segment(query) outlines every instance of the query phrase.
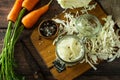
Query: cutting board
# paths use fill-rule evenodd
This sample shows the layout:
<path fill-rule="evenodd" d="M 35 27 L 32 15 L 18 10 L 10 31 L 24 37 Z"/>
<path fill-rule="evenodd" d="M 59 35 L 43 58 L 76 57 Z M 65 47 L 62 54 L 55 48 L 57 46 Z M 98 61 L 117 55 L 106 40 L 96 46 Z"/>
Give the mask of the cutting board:
<path fill-rule="evenodd" d="M 47 39 L 43 38 L 40 36 L 39 35 L 38 31 L 38 27 L 32 32 L 31 39 L 31 40 L 34 46 L 37 50 L 40 56 L 44 61 L 50 71 L 54 77 L 55 79 L 60 80 L 71 80 L 78 76 L 82 74 L 91 68 L 91 66 L 87 63 L 77 64 L 71 67 L 67 67 L 66 70 L 62 71 L 64 72 L 59 73 L 56 69 L 57 68 L 53 67 L 53 62 L 56 58 L 55 53 L 55 46 L 52 44 L 54 39 Z M 103 24 L 104 22 L 101 20 L 102 18 L 107 16 L 102 9 L 98 3 L 96 7 L 96 8 L 90 11 L 89 12 L 89 13 L 94 15 L 97 16 L 101 23 Z M 64 13 L 66 12 L 70 12 L 74 14 L 78 11 L 81 15 L 80 8 L 77 9 L 75 9 L 73 10 L 69 9 L 63 12 L 55 17 L 54 18 L 64 19 Z M 95 3 L 95 1 L 92 1 L 91 4 Z"/>

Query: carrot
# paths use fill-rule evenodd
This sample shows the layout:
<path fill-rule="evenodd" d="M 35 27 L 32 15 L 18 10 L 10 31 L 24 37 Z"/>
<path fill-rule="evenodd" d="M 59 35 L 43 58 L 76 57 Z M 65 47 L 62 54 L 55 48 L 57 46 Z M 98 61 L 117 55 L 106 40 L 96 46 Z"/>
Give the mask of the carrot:
<path fill-rule="evenodd" d="M 32 10 L 34 6 L 38 3 L 39 0 L 16 0 L 10 12 L 7 17 L 7 20 L 15 22 L 17 18 L 22 7 L 26 8 L 28 11 Z"/>
<path fill-rule="evenodd" d="M 34 6 L 38 3 L 39 0 L 25 0 L 22 5 L 22 7 L 26 8 L 28 11 L 32 10 Z"/>
<path fill-rule="evenodd" d="M 53 1 L 51 0 L 50 2 L 42 7 L 37 9 L 38 10 L 34 10 L 25 16 L 23 17 L 22 22 L 25 28 L 29 28 L 28 29 L 32 27 L 37 21 L 40 17 L 41 16 L 46 12 L 48 11 L 50 3 Z"/>
<path fill-rule="evenodd" d="M 22 5 L 24 1 L 30 1 L 30 3 L 32 3 L 32 1 L 33 1 L 34 5 L 32 4 L 32 7 L 31 8 L 33 8 L 35 6 L 36 3 L 34 2 L 35 0 L 32 0 L 32 1 L 31 0 L 24 0 L 24 1 L 23 0 L 17 0 L 15 1 L 14 5 L 10 13 L 9 14 L 7 18 L 7 20 L 10 20 L 8 21 L 8 27 L 7 27 L 7 30 L 4 39 L 3 47 L 1 53 L 0 53 L 0 69 L 1 71 L 0 71 L 0 80 L 23 80 L 23 79 L 19 79 L 20 78 L 20 76 L 18 78 L 17 75 L 15 74 L 15 72 L 14 72 L 14 58 L 13 57 L 14 57 L 14 47 L 15 47 L 15 44 L 23 30 L 24 28 L 23 24 L 21 24 L 21 19 L 22 19 L 22 17 L 25 15 L 26 12 L 29 11 L 24 7 L 22 8 Z M 25 3 L 29 5 L 29 3 Z M 38 2 L 38 0 L 36 0 Z M 31 6 L 31 5 L 30 5 Z M 21 9 L 22 8 L 22 9 Z M 14 24 L 13 24 L 14 23 Z"/>
<path fill-rule="evenodd" d="M 22 2 L 25 0 L 16 0 L 10 12 L 7 17 L 7 20 L 15 22 L 22 7 Z"/>

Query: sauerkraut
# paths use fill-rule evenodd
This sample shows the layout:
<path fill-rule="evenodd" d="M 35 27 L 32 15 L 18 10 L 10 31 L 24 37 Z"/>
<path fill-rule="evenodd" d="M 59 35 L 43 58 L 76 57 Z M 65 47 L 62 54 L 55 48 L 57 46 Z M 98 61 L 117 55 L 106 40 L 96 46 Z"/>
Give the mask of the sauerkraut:
<path fill-rule="evenodd" d="M 120 31 L 120 29 L 119 29 L 115 31 L 114 28 L 114 24 L 115 24 L 113 20 L 112 21 L 112 16 L 108 16 L 105 18 L 102 19 L 105 21 L 104 25 L 102 25 L 102 27 L 98 35 L 89 37 L 87 37 L 83 34 L 80 34 L 78 30 L 77 32 L 76 24 L 75 22 L 78 16 L 79 18 L 79 15 L 78 14 L 74 16 L 72 14 L 68 13 L 66 13 L 65 16 L 66 19 L 67 17 L 67 20 L 54 19 L 54 21 L 60 24 L 60 31 L 58 36 L 55 40 L 55 41 L 59 40 L 59 38 L 62 34 L 66 33 L 66 35 L 71 34 L 71 35 L 75 33 L 76 33 L 76 36 L 80 37 L 78 38 L 85 37 L 83 42 L 86 47 L 85 46 L 86 50 L 85 48 L 86 51 L 84 60 L 81 62 L 85 62 L 89 63 L 96 71 L 96 66 L 95 68 L 94 64 L 98 64 L 98 60 L 107 60 L 109 62 L 113 61 L 115 59 L 120 57 L 120 40 L 119 42 L 120 36 L 118 35 Z M 72 56 L 70 55 L 71 54 L 67 54 L 65 53 L 69 53 L 69 51 L 68 49 L 68 52 L 64 51 L 63 49 L 67 49 L 65 47 L 68 46 L 65 44 L 71 44 L 71 42 L 69 41 L 63 41 L 65 42 L 59 46 L 64 47 L 64 48 L 60 48 L 62 49 L 61 51 L 63 50 L 64 55 L 60 57 L 64 57 L 65 60 L 69 60 L 67 56 Z M 76 50 L 74 47 L 72 50 L 75 49 L 74 51 L 76 51 Z M 83 32 L 87 32 L 84 30 L 83 28 Z M 78 46 L 75 47 L 79 47 L 77 49 L 80 47 Z M 73 59 L 74 58 L 73 56 L 72 54 Z M 70 51 L 71 53 L 71 49 Z M 63 45 L 64 43 L 64 46 Z"/>
<path fill-rule="evenodd" d="M 63 60 L 67 62 L 73 62 L 81 58 L 83 58 L 84 53 L 84 49 L 82 49 L 83 47 L 78 39 L 75 38 L 71 36 L 67 36 L 63 37 L 60 41 L 58 41 L 57 46 L 56 50 L 57 48 L 57 53 L 59 57 Z"/>

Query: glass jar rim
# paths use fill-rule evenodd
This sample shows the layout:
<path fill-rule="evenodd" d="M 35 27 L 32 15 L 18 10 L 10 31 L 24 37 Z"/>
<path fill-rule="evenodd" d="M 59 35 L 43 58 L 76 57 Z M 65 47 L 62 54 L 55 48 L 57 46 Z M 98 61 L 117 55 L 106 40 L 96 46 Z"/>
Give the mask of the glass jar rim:
<path fill-rule="evenodd" d="M 76 27 L 79 33 L 84 34 L 85 34 L 85 31 L 82 32 L 80 29 L 80 26 L 78 25 L 81 20 L 83 19 L 87 19 L 89 22 L 89 20 L 93 20 L 96 24 L 97 25 L 90 35 L 86 34 L 88 35 L 84 35 L 88 37 L 91 36 L 95 36 L 96 35 L 101 31 L 102 27 L 102 26 L 99 20 L 95 15 L 89 14 L 84 14 L 79 16 L 78 15 L 78 19 L 77 17 L 75 24 L 76 24 Z M 85 27 L 84 25 L 83 27 Z"/>

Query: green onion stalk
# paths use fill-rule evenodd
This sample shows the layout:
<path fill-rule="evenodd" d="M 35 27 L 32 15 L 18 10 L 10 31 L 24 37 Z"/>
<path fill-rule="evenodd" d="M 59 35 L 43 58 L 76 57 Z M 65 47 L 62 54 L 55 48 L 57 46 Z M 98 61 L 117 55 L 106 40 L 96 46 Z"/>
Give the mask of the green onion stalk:
<path fill-rule="evenodd" d="M 8 22 L 8 26 L 4 39 L 3 47 L 0 55 L 0 80 L 22 80 L 25 78 L 20 76 L 19 76 L 16 74 L 15 73 L 14 69 L 15 65 L 14 54 L 14 50 L 15 44 L 19 38 L 20 35 L 24 29 L 24 27 L 25 26 L 21 25 L 21 20 L 22 18 L 25 14 L 27 10 L 26 8 L 23 8 L 20 12 L 18 17 L 15 23 L 11 21 Z"/>

